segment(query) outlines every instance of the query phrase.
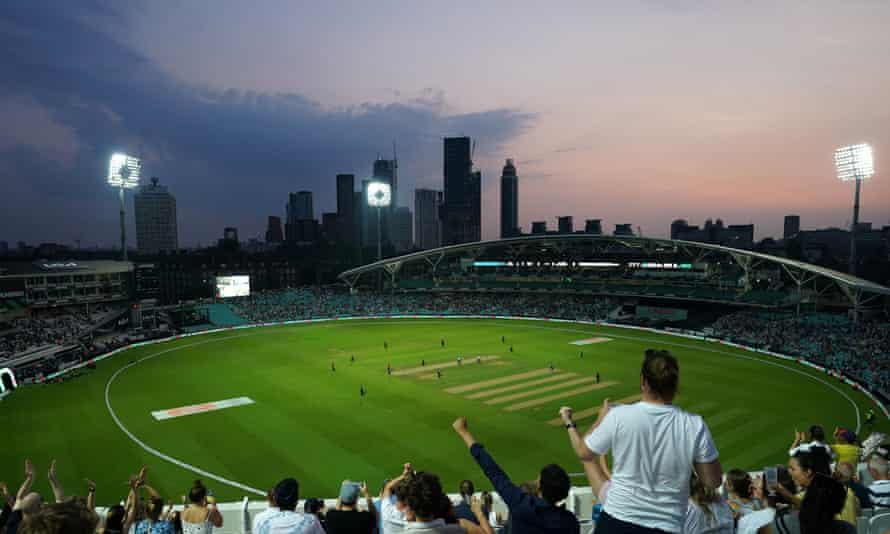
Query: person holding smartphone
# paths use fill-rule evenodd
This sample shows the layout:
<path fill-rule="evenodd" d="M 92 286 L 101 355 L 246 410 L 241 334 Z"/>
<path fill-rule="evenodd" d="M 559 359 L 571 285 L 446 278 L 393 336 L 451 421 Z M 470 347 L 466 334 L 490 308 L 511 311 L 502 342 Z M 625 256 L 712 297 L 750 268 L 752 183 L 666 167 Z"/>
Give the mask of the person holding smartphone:
<path fill-rule="evenodd" d="M 366 484 L 347 480 L 342 483 L 338 500 L 335 509 L 327 512 L 326 517 L 326 529 L 328 534 L 372 534 L 377 525 L 377 512 L 373 502 L 368 492 Z M 360 497 L 366 500 L 366 510 L 359 510 L 358 501 Z"/>

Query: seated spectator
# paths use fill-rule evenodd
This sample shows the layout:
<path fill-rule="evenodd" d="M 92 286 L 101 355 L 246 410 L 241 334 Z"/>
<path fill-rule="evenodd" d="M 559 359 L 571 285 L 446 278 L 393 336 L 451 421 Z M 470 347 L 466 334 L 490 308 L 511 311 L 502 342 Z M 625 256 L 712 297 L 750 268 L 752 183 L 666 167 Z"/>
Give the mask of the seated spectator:
<path fill-rule="evenodd" d="M 200 480 L 196 480 L 189 492 L 188 499 L 191 504 L 181 512 L 180 518 L 182 525 L 183 534 L 211 534 L 213 527 L 219 528 L 223 526 L 223 518 L 216 506 L 216 502 L 213 496 L 208 495 L 208 490 Z"/>
<path fill-rule="evenodd" d="M 837 462 L 845 462 L 853 465 L 858 461 L 859 455 L 859 448 L 856 444 L 856 435 L 852 430 L 844 429 L 836 429 L 834 433 L 835 444 L 830 445 Z"/>
<path fill-rule="evenodd" d="M 706 424 L 700 416 L 688 413 L 672 405 L 679 381 L 679 364 L 668 350 L 646 350 L 640 374 L 642 401 L 634 404 L 611 407 L 605 398 L 597 419 L 582 441 L 571 419 L 566 422 L 574 450 L 582 461 L 595 460 L 611 451 L 613 456 L 613 469 L 608 495 L 597 525 L 597 533 L 629 531 L 640 532 L 681 532 L 685 518 L 689 493 L 689 477 L 694 469 L 705 485 L 716 489 L 722 482 L 722 473 L 717 450 Z"/>
<path fill-rule="evenodd" d="M 733 534 L 735 525 L 732 510 L 715 489 L 705 485 L 694 473 L 690 478 L 690 496 L 683 528 L 683 534 L 712 533 Z"/>
<path fill-rule="evenodd" d="M 846 488 L 839 482 L 828 476 L 817 474 L 809 483 L 806 494 L 801 504 L 800 509 L 777 515 L 772 524 L 762 527 L 758 530 L 758 534 L 799 534 L 819 533 L 832 534 L 855 534 L 857 529 L 845 521 L 841 521 L 833 518 L 843 510 L 846 494 Z"/>
<path fill-rule="evenodd" d="M 724 487 L 728 495 L 727 502 L 733 513 L 734 518 L 738 521 L 739 518 L 752 512 L 762 509 L 762 503 L 752 496 L 753 484 L 750 474 L 740 469 L 733 469 L 727 472 Z"/>
<path fill-rule="evenodd" d="M 838 462 L 835 468 L 834 477 L 851 490 L 858 500 L 860 508 L 872 508 L 870 493 L 866 487 L 855 480 L 855 471 L 853 465 L 847 462 Z"/>
<path fill-rule="evenodd" d="M 29 514 L 18 529 L 18 534 L 93 534 L 100 518 L 87 507 L 85 500 L 81 498 L 72 498 L 60 503 L 55 503 L 44 506 L 35 513 Z"/>
<path fill-rule="evenodd" d="M 118 504 L 110 507 L 106 510 L 104 525 L 98 532 L 101 534 L 122 534 L 125 532 L 123 527 L 126 517 L 126 512 L 124 506 Z"/>
<path fill-rule="evenodd" d="M 560 466 L 553 464 L 543 467 L 539 474 L 536 494 L 531 494 L 522 490 L 512 482 L 486 450 L 483 445 L 477 442 L 468 430 L 466 418 L 460 417 L 453 424 L 453 428 L 463 440 L 470 452 L 507 506 L 510 514 L 511 534 L 523 534 L 531 532 L 578 534 L 580 530 L 577 518 L 558 504 L 567 497 L 570 487 L 570 481 L 567 473 Z"/>
<path fill-rule="evenodd" d="M 778 465 L 777 470 L 777 486 L 783 487 L 786 491 L 781 493 L 774 487 L 765 489 L 765 476 L 761 476 L 753 486 L 753 497 L 764 503 L 765 508 L 747 514 L 740 518 L 737 525 L 737 534 L 756 534 L 761 527 L 771 524 L 775 518 L 778 509 L 786 510 L 792 504 L 784 498 L 782 494 L 794 494 L 796 487 L 792 477 L 784 466 Z"/>
<path fill-rule="evenodd" d="M 459 487 L 460 501 L 454 508 L 454 514 L 459 519 L 465 519 L 474 523 L 478 523 L 472 511 L 470 506 L 472 498 L 475 492 L 475 488 L 471 480 L 462 480 Z"/>
<path fill-rule="evenodd" d="M 402 475 L 388 481 L 385 485 L 381 497 L 380 515 L 381 519 L 381 534 L 400 534 L 405 528 L 406 522 L 414 520 L 407 506 L 405 499 L 408 481 L 414 476 L 415 472 L 411 463 L 404 463 Z"/>
<path fill-rule="evenodd" d="M 438 477 L 430 473 L 421 472 L 414 475 L 406 484 L 405 501 L 410 514 L 415 519 L 404 527 L 407 532 L 422 534 L 466 534 L 464 528 L 459 524 L 446 522 L 442 516 L 450 506 L 450 502 L 442 490 Z"/>
<path fill-rule="evenodd" d="M 871 501 L 876 509 L 890 508 L 890 468 L 890 444 L 884 444 L 875 448 L 870 457 L 868 463 L 868 470 L 874 480 L 868 487 Z"/>
<path fill-rule="evenodd" d="M 781 485 L 775 489 L 782 494 L 783 498 L 792 504 L 795 509 L 800 507 L 806 491 L 813 479 L 818 475 L 830 476 L 830 458 L 826 448 L 815 447 L 806 451 L 802 450 L 797 451 L 788 461 L 788 470 L 798 489 L 797 493 L 789 492 Z"/>
<path fill-rule="evenodd" d="M 326 531 L 330 534 L 372 534 L 377 524 L 376 510 L 367 490 L 367 486 L 363 483 L 352 482 L 347 480 L 342 483 L 336 509 L 326 512 Z M 360 494 L 366 500 L 367 510 L 363 511 L 358 510 L 358 499 Z"/>
<path fill-rule="evenodd" d="M 327 529 L 326 517 L 327 513 L 325 501 L 320 498 L 308 498 L 304 503 L 304 513 L 314 515 L 318 520 L 325 532 Z"/>
<path fill-rule="evenodd" d="M 270 504 L 269 508 L 255 516 L 252 523 L 252 534 L 325 534 L 323 528 L 315 515 L 296 512 L 296 507 L 299 500 L 299 482 L 293 478 L 286 478 L 278 483 L 271 493 Z"/>
<path fill-rule="evenodd" d="M 831 447 L 825 441 L 825 433 L 823 427 L 816 425 L 812 425 L 809 430 L 809 442 L 807 442 L 807 434 L 795 431 L 795 439 L 789 449 L 789 456 L 794 456 L 797 452 L 802 451 L 806 452 L 816 447 L 824 449 L 827 454 L 831 455 Z"/>

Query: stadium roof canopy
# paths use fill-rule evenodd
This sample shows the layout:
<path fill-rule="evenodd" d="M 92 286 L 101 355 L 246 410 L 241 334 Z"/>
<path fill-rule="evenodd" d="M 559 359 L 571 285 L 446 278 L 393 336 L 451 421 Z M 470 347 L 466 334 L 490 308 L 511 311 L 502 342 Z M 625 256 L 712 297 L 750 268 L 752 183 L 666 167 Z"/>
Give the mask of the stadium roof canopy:
<path fill-rule="evenodd" d="M 880 296 L 890 296 L 890 288 L 852 275 L 797 260 L 707 243 L 644 237 L 614 236 L 575 233 L 571 234 L 546 234 L 460 244 L 422 251 L 386 259 L 344 271 L 338 277 L 350 287 L 354 287 L 362 275 L 379 271 L 386 272 L 394 279 L 403 266 L 415 262 L 426 262 L 434 269 L 446 257 L 455 256 L 473 258 L 482 257 L 493 249 L 505 250 L 509 256 L 519 257 L 536 249 L 556 251 L 585 249 L 589 257 L 600 255 L 606 258 L 609 254 L 633 252 L 640 256 L 656 256 L 671 252 L 681 253 L 697 262 L 705 261 L 713 256 L 731 258 L 746 274 L 756 268 L 760 268 L 765 264 L 781 268 L 800 289 L 812 282 L 821 281 L 824 289 L 825 283 L 835 286 L 843 292 L 855 307 Z"/>

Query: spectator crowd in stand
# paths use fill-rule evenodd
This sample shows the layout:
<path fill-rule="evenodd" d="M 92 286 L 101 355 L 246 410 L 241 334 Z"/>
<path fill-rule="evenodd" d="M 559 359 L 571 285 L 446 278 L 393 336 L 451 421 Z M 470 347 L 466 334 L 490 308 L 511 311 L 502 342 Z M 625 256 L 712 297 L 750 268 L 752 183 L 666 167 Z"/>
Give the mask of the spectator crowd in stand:
<path fill-rule="evenodd" d="M 0 326 L 0 360 L 46 345 L 63 345 L 77 344 L 79 339 L 87 335 L 116 309 L 103 303 L 89 306 L 89 312 L 85 306 L 46 309 L 27 317 L 15 318 Z"/>
<path fill-rule="evenodd" d="M 585 433 L 578 430 L 570 407 L 559 409 L 573 449 L 602 508 L 596 519 L 596 533 L 744 533 L 777 534 L 853 533 L 858 515 L 867 507 L 890 512 L 890 442 L 885 435 L 874 434 L 860 444 L 851 431 L 837 428 L 830 444 L 820 426 L 813 426 L 807 434 L 795 432 L 787 466 L 768 467 L 762 477 L 753 478 L 743 470 L 731 469 L 724 480 L 718 452 L 704 418 L 672 405 L 680 380 L 680 362 L 666 350 L 646 350 L 640 373 L 641 402 L 615 406 L 605 399 L 595 422 Z M 534 482 L 516 484 L 470 431 L 466 417 L 458 417 L 452 426 L 487 480 L 509 509 L 506 521 L 491 512 L 491 500 L 476 497 L 471 479 L 460 483 L 460 500 L 456 505 L 447 496 L 437 475 L 405 463 L 400 475 L 385 483 L 378 502 L 373 501 L 365 484 L 345 480 L 335 507 L 327 512 L 319 499 L 306 499 L 303 511 L 297 511 L 301 488 L 297 478 L 285 477 L 268 492 L 268 509 L 252 517 L 253 534 L 493 534 L 502 528 L 510 534 L 580 534 L 579 520 L 563 505 L 571 486 L 565 467 L 551 463 L 542 467 Z M 159 534 L 210 534 L 224 522 L 210 491 L 198 480 L 189 491 L 185 508 L 177 510 L 149 485 L 145 467 L 130 477 L 127 498 L 98 515 L 95 506 L 97 486 L 86 481 L 86 497 L 67 497 L 57 477 L 55 460 L 47 469 L 53 497 L 49 503 L 31 489 L 35 476 L 35 465 L 25 460 L 25 479 L 14 496 L 2 482 L 3 509 L 0 513 L 0 534 L 112 533 Z"/>
<path fill-rule="evenodd" d="M 857 324 L 843 316 L 823 314 L 803 314 L 799 317 L 789 314 L 780 314 L 747 311 L 727 315 L 717 320 L 713 326 L 714 336 L 758 348 L 793 356 L 801 356 L 813 362 L 855 378 L 868 385 L 870 389 L 890 392 L 890 323 L 862 321 Z"/>

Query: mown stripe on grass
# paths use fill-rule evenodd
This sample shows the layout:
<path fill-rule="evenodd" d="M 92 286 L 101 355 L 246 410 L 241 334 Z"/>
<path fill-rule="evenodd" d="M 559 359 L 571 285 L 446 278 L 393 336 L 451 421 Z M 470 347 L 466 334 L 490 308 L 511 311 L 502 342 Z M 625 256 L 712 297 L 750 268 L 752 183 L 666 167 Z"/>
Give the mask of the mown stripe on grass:
<path fill-rule="evenodd" d="M 601 407 L 602 406 L 598 405 L 593 407 L 578 411 L 573 413 L 573 420 L 578 421 L 598 415 Z M 636 394 L 616 400 L 613 403 L 626 404 L 630 404 L 639 401 L 641 398 L 641 394 Z M 563 424 L 561 416 L 548 421 L 549 424 L 553 426 L 558 426 Z"/>
<path fill-rule="evenodd" d="M 585 393 L 608 387 L 619 383 L 617 382 L 605 382 L 603 383 L 590 385 L 572 390 L 561 392 L 556 394 L 535 399 L 507 406 L 504 411 L 514 411 L 526 408 L 545 404 L 552 401 L 575 396 Z"/>
<path fill-rule="evenodd" d="M 576 385 L 588 383 L 595 381 L 595 377 L 581 377 L 581 378 L 566 380 L 560 383 L 527 391 L 496 397 L 483 402 L 488 405 L 503 404 L 518 399 L 539 395 L 543 393 L 569 387 Z"/>
<path fill-rule="evenodd" d="M 511 382 L 551 373 L 550 369 L 546 368 L 505 376 L 500 378 L 487 380 L 449 388 L 445 390 L 448 393 L 457 394 L 499 384 Z"/>
<path fill-rule="evenodd" d="M 509 386 L 501 387 L 472 394 L 465 397 L 468 399 L 474 399 L 487 397 L 536 385 L 562 380 L 569 377 L 576 376 L 576 373 L 560 373 L 553 376 L 521 383 Z"/>

